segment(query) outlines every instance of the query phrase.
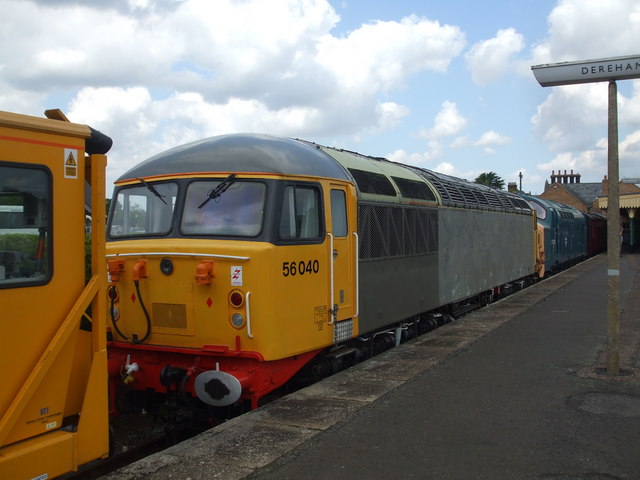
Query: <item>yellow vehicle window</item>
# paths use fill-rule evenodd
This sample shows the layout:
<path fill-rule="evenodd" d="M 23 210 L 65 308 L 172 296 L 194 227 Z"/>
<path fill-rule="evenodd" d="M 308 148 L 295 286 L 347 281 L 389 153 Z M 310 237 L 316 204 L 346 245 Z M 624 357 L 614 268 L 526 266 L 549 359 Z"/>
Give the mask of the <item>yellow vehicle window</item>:
<path fill-rule="evenodd" d="M 229 181 L 224 189 L 218 188 L 222 181 L 198 181 L 190 183 L 187 190 L 180 232 L 186 235 L 240 236 L 253 237 L 259 235 L 262 229 L 266 191 L 266 185 L 260 182 L 240 181 Z"/>
<path fill-rule="evenodd" d="M 109 233 L 111 237 L 160 235 L 169 233 L 172 225 L 174 209 L 178 188 L 176 183 L 147 183 L 143 184 L 119 189 L 112 209 Z"/>
<path fill-rule="evenodd" d="M 0 163 L 0 288 L 7 288 L 19 286 L 40 285 L 48 282 L 52 271 L 51 246 L 51 175 L 47 169 L 30 166 L 17 166 Z"/>
<path fill-rule="evenodd" d="M 319 193 L 317 188 L 304 186 L 288 186 L 285 188 L 280 220 L 279 231 L 280 238 L 285 240 L 308 239 L 313 239 L 319 237 L 321 232 L 321 220 L 320 216 L 321 210 L 319 204 Z"/>

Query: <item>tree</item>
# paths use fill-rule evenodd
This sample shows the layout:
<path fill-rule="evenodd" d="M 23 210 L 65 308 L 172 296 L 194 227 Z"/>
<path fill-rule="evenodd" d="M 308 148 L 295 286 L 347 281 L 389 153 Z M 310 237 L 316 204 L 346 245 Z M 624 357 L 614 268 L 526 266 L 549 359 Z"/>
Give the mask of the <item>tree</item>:
<path fill-rule="evenodd" d="M 480 174 L 474 181 L 476 183 L 488 186 L 492 188 L 498 189 L 502 189 L 505 184 L 504 180 L 495 173 L 496 172 L 490 171 L 492 172 L 484 173 Z"/>

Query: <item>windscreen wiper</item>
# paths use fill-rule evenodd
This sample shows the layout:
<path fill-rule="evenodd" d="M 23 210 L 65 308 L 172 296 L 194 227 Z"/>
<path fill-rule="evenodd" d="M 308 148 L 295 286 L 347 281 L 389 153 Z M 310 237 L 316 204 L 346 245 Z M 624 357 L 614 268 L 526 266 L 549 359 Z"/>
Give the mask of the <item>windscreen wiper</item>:
<path fill-rule="evenodd" d="M 136 177 L 136 179 L 140 181 L 143 185 L 157 197 L 166 205 L 167 205 L 167 203 L 164 199 L 165 196 L 161 195 L 155 188 L 155 187 L 148 183 L 144 180 L 142 178 Z"/>
<path fill-rule="evenodd" d="M 198 209 L 202 209 L 209 201 L 218 197 L 222 195 L 231 185 L 234 181 L 236 174 L 232 173 L 226 177 L 223 181 L 214 188 L 208 192 L 208 196 L 198 207 Z"/>

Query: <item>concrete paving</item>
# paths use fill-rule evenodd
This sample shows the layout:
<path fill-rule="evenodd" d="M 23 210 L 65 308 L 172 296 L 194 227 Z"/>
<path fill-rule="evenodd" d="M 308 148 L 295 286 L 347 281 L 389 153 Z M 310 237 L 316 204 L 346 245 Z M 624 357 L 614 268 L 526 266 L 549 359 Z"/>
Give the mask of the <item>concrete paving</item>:
<path fill-rule="evenodd" d="M 622 313 L 620 347 L 624 375 L 612 377 L 605 373 L 607 269 L 605 256 L 599 256 L 514 295 L 310 387 L 215 428 L 102 478 L 109 480 L 163 479 L 349 479 L 358 478 L 603 480 L 640 478 L 640 372 L 637 353 L 640 340 L 640 258 L 628 254 L 622 257 L 621 292 Z"/>

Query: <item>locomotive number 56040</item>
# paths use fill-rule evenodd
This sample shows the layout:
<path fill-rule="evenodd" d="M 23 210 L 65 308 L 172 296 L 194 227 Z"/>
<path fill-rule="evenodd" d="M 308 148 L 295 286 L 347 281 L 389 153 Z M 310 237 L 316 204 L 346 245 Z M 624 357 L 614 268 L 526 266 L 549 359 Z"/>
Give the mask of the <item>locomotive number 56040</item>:
<path fill-rule="evenodd" d="M 282 273 L 284 277 L 300 275 L 311 274 L 317 274 L 319 271 L 319 260 L 310 260 L 306 261 L 300 260 L 302 261 L 283 262 L 282 267 Z"/>

